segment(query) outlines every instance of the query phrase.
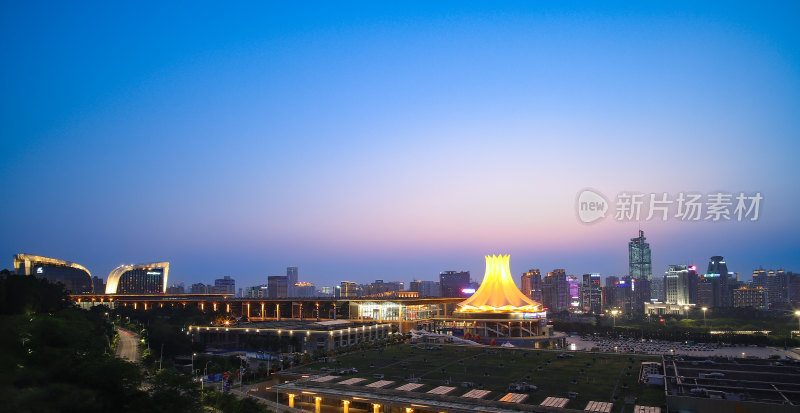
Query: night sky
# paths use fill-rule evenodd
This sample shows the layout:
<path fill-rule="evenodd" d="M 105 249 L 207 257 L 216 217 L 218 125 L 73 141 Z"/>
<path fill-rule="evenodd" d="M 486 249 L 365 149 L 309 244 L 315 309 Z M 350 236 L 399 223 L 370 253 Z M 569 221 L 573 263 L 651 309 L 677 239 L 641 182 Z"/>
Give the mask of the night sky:
<path fill-rule="evenodd" d="M 797 3 L 670 2 L 626 5 L 562 2 L 277 3 L 157 2 L 6 2 L 0 4 L 0 83 L 1 179 L 5 189 L 0 214 L 0 268 L 12 267 L 12 254 L 23 252 L 76 261 L 103 278 L 118 264 L 170 260 L 170 281 L 205 282 L 230 274 L 241 288 L 266 282 L 266 276 L 285 274 L 285 266 L 299 266 L 300 278 L 322 286 L 351 281 L 437 279 L 439 270 L 464 269 L 481 279 L 485 254 L 509 253 L 515 278 L 528 268 L 565 268 L 570 275 L 597 271 L 605 275 L 627 275 L 627 242 L 642 228 L 652 246 L 654 274 L 663 274 L 668 264 L 689 263 L 704 269 L 711 255 L 720 255 L 747 280 L 756 267 L 800 271 L 799 165 L 800 131 L 800 15 Z M 612 209 L 604 221 L 584 224 L 576 216 L 576 194 L 590 187 L 613 201 L 619 193 L 701 193 L 762 194 L 758 221 L 686 222 L 676 218 L 618 222 Z"/>

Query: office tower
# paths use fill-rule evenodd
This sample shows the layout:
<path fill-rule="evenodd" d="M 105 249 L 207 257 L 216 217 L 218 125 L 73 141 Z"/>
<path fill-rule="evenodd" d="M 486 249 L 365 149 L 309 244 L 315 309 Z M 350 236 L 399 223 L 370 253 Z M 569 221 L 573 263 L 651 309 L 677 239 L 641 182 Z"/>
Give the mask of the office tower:
<path fill-rule="evenodd" d="M 162 262 L 158 263 L 153 263 L 129 265 L 122 265 L 111 271 L 107 279 L 106 290 L 106 294 L 162 294 L 166 292 L 169 268 L 169 262 Z"/>
<path fill-rule="evenodd" d="M 568 310 L 571 302 L 570 289 L 569 282 L 563 269 L 555 269 L 542 279 L 542 305 L 552 312 L 556 312 Z"/>
<path fill-rule="evenodd" d="M 409 284 L 409 291 L 414 291 L 418 293 L 419 293 L 420 298 L 422 296 L 421 291 L 421 280 L 412 280 Z"/>
<path fill-rule="evenodd" d="M 543 303 L 542 294 L 542 279 L 541 274 L 539 269 L 531 269 L 524 273 L 522 277 L 526 276 L 530 277 L 530 298 L 535 301 L 539 303 Z M 527 293 L 523 288 L 522 293 Z"/>
<path fill-rule="evenodd" d="M 94 294 L 105 294 L 105 288 L 106 286 L 105 281 L 101 278 L 93 275 L 92 280 Z"/>
<path fill-rule="evenodd" d="M 608 309 L 616 307 L 615 285 L 619 282 L 619 277 L 615 276 L 606 277 L 605 287 L 604 285 L 603 289 L 603 308 Z"/>
<path fill-rule="evenodd" d="M 529 298 L 531 298 L 532 284 L 532 272 L 526 272 L 522 274 L 520 281 L 520 290 L 523 294 Z"/>
<path fill-rule="evenodd" d="M 647 243 L 642 230 L 640 230 L 638 238 L 632 238 L 628 244 L 629 256 L 629 275 L 634 279 L 644 278 L 648 279 L 652 276 L 651 251 L 649 243 Z"/>
<path fill-rule="evenodd" d="M 659 275 L 653 274 L 651 281 L 651 300 L 655 300 L 663 303 L 665 300 L 664 279 L 664 275 Z"/>
<path fill-rule="evenodd" d="M 586 313 L 598 314 L 602 312 L 602 306 L 603 302 L 602 297 L 601 274 L 596 273 L 590 274 L 583 274 L 582 278 L 581 293 L 581 308 Z"/>
<path fill-rule="evenodd" d="M 353 298 L 357 297 L 357 287 L 355 282 L 345 281 L 341 281 L 339 288 L 339 298 Z"/>
<path fill-rule="evenodd" d="M 728 280 L 729 274 L 723 256 L 712 256 L 706 274 L 700 275 L 698 279 L 697 305 L 707 307 L 731 307 L 732 293 Z"/>
<path fill-rule="evenodd" d="M 688 268 L 687 280 L 689 304 L 698 304 L 699 300 L 699 287 L 700 277 L 697 271 L 697 266 L 691 264 Z"/>
<path fill-rule="evenodd" d="M 668 270 L 665 275 L 665 294 L 666 298 L 665 302 L 669 304 L 685 305 L 689 304 L 688 281 L 688 269 L 686 265 L 670 265 Z"/>
<path fill-rule="evenodd" d="M 225 276 L 221 279 L 215 279 L 214 284 L 214 292 L 220 294 L 230 294 L 235 295 L 236 290 L 235 285 L 235 280 L 229 276 Z"/>
<path fill-rule="evenodd" d="M 319 292 L 320 296 L 325 297 L 332 297 L 334 294 L 334 288 L 330 286 L 322 286 L 324 287 L 320 287 Z"/>
<path fill-rule="evenodd" d="M 467 295 L 461 291 L 470 287 L 470 275 L 469 271 L 444 271 L 439 274 L 440 281 L 441 297 L 445 298 L 464 297 Z"/>
<path fill-rule="evenodd" d="M 572 275 L 568 275 L 567 278 L 569 299 L 568 308 L 570 312 L 582 312 L 581 307 L 580 282 L 577 276 Z"/>
<path fill-rule="evenodd" d="M 733 307 L 751 307 L 755 309 L 768 309 L 768 295 L 766 290 L 762 287 L 740 287 L 733 290 Z"/>
<path fill-rule="evenodd" d="M 207 294 L 208 292 L 207 285 L 206 285 L 202 283 L 195 283 L 190 286 L 190 294 Z"/>
<path fill-rule="evenodd" d="M 289 297 L 293 297 L 297 296 L 294 291 L 294 287 L 298 282 L 298 267 L 294 266 L 291 266 L 286 269 L 287 282 L 288 284 L 287 294 Z"/>
<path fill-rule="evenodd" d="M 628 276 L 622 277 L 610 276 L 606 278 L 606 284 L 602 289 L 603 311 L 607 311 L 611 309 L 617 309 L 627 313 L 632 311 L 634 300 L 633 288 L 634 282 L 632 278 Z"/>
<path fill-rule="evenodd" d="M 288 298 L 288 276 L 268 276 L 268 295 L 270 299 Z"/>

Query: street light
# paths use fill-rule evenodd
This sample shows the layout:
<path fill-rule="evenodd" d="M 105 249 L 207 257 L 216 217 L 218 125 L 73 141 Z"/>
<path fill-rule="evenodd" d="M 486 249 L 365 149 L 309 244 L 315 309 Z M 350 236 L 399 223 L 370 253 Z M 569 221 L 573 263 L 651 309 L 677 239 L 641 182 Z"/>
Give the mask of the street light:
<path fill-rule="evenodd" d="M 703 314 L 704 320 L 704 328 L 707 328 L 706 319 L 706 312 L 708 309 L 708 307 L 702 307 Z"/>
<path fill-rule="evenodd" d="M 684 311 L 684 316 L 687 317 L 688 315 L 689 306 L 685 306 L 683 307 Z"/>
<path fill-rule="evenodd" d="M 616 316 L 619 312 L 619 310 L 615 310 L 617 309 L 611 311 L 613 319 L 613 326 L 615 329 L 616 323 L 615 325 Z"/>
<path fill-rule="evenodd" d="M 796 311 L 794 313 L 798 318 L 798 325 L 800 329 L 800 310 Z M 798 331 L 799 336 L 800 335 L 800 331 Z"/>

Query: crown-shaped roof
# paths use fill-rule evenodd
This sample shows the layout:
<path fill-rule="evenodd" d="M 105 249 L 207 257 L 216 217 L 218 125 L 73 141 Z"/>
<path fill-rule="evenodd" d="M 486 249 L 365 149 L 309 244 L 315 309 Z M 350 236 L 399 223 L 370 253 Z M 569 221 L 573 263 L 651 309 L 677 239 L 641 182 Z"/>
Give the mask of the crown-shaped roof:
<path fill-rule="evenodd" d="M 524 295 L 516 286 L 511 275 L 509 263 L 510 255 L 486 255 L 486 270 L 484 278 L 478 290 L 470 297 L 458 304 L 461 312 L 531 312 L 540 310 L 541 305 Z"/>

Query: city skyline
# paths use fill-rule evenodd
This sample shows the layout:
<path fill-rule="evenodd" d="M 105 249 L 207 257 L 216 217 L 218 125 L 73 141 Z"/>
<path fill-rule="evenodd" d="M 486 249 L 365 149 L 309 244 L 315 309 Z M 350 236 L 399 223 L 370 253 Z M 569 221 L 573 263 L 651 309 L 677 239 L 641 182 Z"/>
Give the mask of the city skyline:
<path fill-rule="evenodd" d="M 515 282 L 528 268 L 620 276 L 628 274 L 627 242 L 642 228 L 652 248 L 652 273 L 660 275 L 672 264 L 696 264 L 702 268 L 709 257 L 720 255 L 746 280 L 755 268 L 800 270 L 799 219 L 794 209 L 800 198 L 793 185 L 800 143 L 800 38 L 796 34 L 797 5 L 700 4 L 594 5 L 592 9 L 566 4 L 318 4 L 314 7 L 274 4 L 218 5 L 200 2 L 188 7 L 166 4 L 154 7 L 3 4 L 0 27 L 7 64 L 0 67 L 2 132 L 0 174 L 8 195 L 0 208 L 0 255 L 10 270 L 12 255 L 23 252 L 78 262 L 102 278 L 120 264 L 170 261 L 170 280 L 207 283 L 228 274 L 242 286 L 265 284 L 267 276 L 284 274 L 286 266 L 299 266 L 299 278 L 322 286 L 349 281 L 435 279 L 441 270 L 467 270 L 479 278 L 487 254 L 511 254 Z M 613 208 L 605 219 L 586 225 L 576 215 L 576 195 L 589 187 L 613 201 L 618 194 L 755 194 L 763 196 L 758 221 L 688 222 L 676 218 L 615 221 Z"/>

